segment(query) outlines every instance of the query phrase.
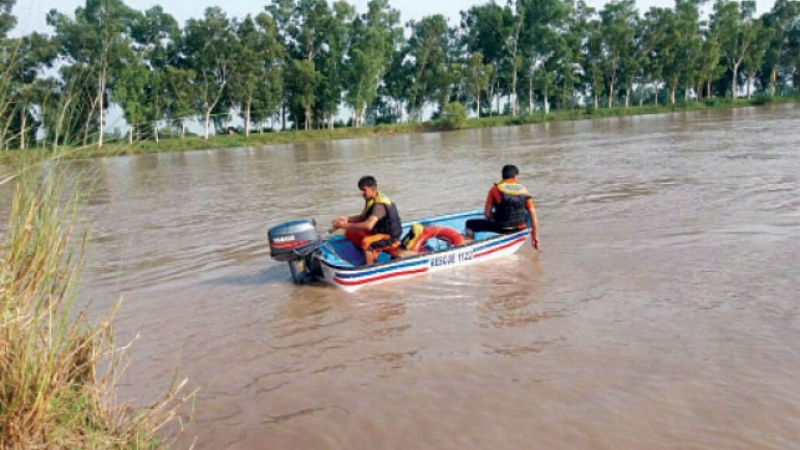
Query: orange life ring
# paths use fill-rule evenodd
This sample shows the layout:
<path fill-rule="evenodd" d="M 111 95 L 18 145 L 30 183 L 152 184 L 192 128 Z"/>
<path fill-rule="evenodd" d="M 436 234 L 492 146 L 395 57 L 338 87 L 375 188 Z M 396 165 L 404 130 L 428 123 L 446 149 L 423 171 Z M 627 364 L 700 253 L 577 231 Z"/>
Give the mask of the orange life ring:
<path fill-rule="evenodd" d="M 454 229 L 449 227 L 437 226 L 426 226 L 420 235 L 409 250 L 416 252 L 419 252 L 424 244 L 431 238 L 435 238 L 443 240 L 447 242 L 452 246 L 456 246 L 464 244 L 465 240 L 464 236 Z"/>

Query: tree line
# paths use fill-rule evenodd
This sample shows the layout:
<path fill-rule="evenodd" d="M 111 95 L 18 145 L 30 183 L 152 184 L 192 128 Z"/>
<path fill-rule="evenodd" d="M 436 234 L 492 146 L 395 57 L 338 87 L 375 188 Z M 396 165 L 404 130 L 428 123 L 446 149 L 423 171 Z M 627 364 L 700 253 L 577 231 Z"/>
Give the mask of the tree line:
<path fill-rule="evenodd" d="M 242 124 L 241 133 L 367 125 L 421 120 L 426 108 L 440 112 L 450 103 L 459 102 L 478 115 L 549 113 L 558 109 L 615 107 L 754 95 L 789 95 L 800 87 L 800 6 L 796 0 L 777 0 L 772 10 L 756 18 L 754 1 L 714 0 L 676 0 L 674 7 L 653 7 L 641 14 L 632 0 L 613 0 L 598 11 L 581 0 L 509 0 L 504 5 L 492 1 L 461 11 L 459 23 L 450 25 L 442 14 L 402 23 L 400 13 L 386 0 L 371 0 L 362 13 L 344 0 L 272 0 L 260 13 L 242 18 L 229 17 L 219 6 L 206 9 L 202 17 L 187 20 L 182 26 L 159 6 L 138 12 L 120 0 L 88 0 L 72 14 L 51 10 L 45 19 L 52 32 L 8 37 L 17 22 L 12 10 L 16 0 L 0 0 L 0 61 L 4 72 L 0 84 L 0 148 L 23 149 L 39 145 L 103 145 L 109 106 L 118 104 L 128 125 L 127 140 L 163 138 L 165 134 L 184 137 L 189 121 L 199 120 L 205 136 L 229 132 L 233 120 Z M 348 112 L 348 124 L 337 123 L 341 111 Z"/>

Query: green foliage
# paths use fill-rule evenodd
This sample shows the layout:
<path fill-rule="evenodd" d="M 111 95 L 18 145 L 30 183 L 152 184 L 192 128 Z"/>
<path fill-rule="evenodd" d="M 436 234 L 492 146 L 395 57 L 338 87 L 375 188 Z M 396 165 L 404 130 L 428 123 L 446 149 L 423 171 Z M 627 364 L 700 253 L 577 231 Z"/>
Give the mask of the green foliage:
<path fill-rule="evenodd" d="M 127 123 L 134 124 L 130 131 L 130 135 L 132 140 L 134 129 L 136 124 L 145 124 L 153 115 L 152 111 L 148 111 L 148 106 L 154 106 L 148 99 L 148 87 L 152 85 L 152 79 L 153 73 L 140 61 L 132 61 L 120 70 L 116 82 L 116 87 L 112 92 L 111 99 L 122 106 Z"/>
<path fill-rule="evenodd" d="M 187 94 L 176 90 L 169 76 L 170 70 L 181 70 L 174 68 L 172 63 L 176 58 L 180 36 L 180 29 L 175 19 L 159 6 L 155 6 L 136 16 L 131 26 L 131 36 L 134 42 L 134 59 L 144 66 L 147 73 L 142 75 L 143 82 L 141 88 L 138 92 L 141 96 L 138 102 L 142 106 L 135 106 L 131 100 L 128 107 L 121 105 L 126 115 L 126 121 L 131 129 L 130 137 L 134 137 L 134 131 L 139 132 L 144 131 L 148 137 L 159 140 L 159 123 L 173 119 L 179 97 Z M 127 119 L 130 114 L 143 116 L 140 120 L 134 121 Z"/>
<path fill-rule="evenodd" d="M 595 58 L 599 57 L 603 61 L 593 61 L 593 65 L 596 67 L 595 84 L 598 85 L 599 73 L 608 81 L 609 92 L 608 99 L 608 108 L 612 107 L 614 96 L 618 83 L 619 70 L 626 56 L 635 53 L 635 38 L 638 15 L 633 0 L 621 0 L 607 3 L 600 13 L 601 17 L 597 38 L 601 41 L 601 52 L 593 54 Z"/>
<path fill-rule="evenodd" d="M 209 139 L 212 114 L 222 102 L 230 109 L 228 85 L 231 81 L 238 66 L 236 59 L 235 33 L 230 20 L 220 7 L 209 7 L 201 20 L 191 19 L 187 22 L 183 42 L 185 54 L 184 66 L 195 76 L 188 83 L 194 86 L 195 97 L 193 104 L 195 112 L 203 117 L 204 137 Z"/>
<path fill-rule="evenodd" d="M 390 67 L 393 53 L 395 48 L 402 38 L 402 29 L 398 27 L 400 16 L 398 11 L 391 9 L 387 0 L 372 0 L 369 4 L 367 13 L 357 18 L 352 23 L 351 38 L 349 53 L 350 57 L 345 65 L 348 88 L 345 97 L 345 101 L 354 111 L 354 126 L 361 126 L 365 119 L 366 107 L 374 102 L 381 81 Z"/>
<path fill-rule="evenodd" d="M 318 85 L 322 80 L 322 75 L 316 69 L 313 60 L 293 60 L 289 70 L 289 81 L 288 85 L 292 93 L 291 101 L 293 105 L 302 112 L 302 119 L 306 130 L 311 128 L 312 113 L 316 100 L 316 89 Z"/>
<path fill-rule="evenodd" d="M 755 9 L 755 2 L 751 0 L 739 2 L 728 0 L 715 0 L 710 26 L 711 33 L 719 39 L 721 56 L 731 74 L 732 87 L 731 96 L 735 99 L 738 95 L 738 75 L 742 65 L 754 52 L 759 50 L 757 43 L 763 25 L 761 21 L 753 20 L 752 15 Z"/>
<path fill-rule="evenodd" d="M 777 103 L 777 98 L 771 95 L 766 95 L 762 94 L 754 97 L 750 102 L 754 105 L 765 105 L 770 104 Z"/>
<path fill-rule="evenodd" d="M 442 112 L 441 123 L 444 129 L 452 130 L 465 128 L 467 121 L 467 110 L 460 102 L 452 102 L 445 105 L 445 106 Z"/>
<path fill-rule="evenodd" d="M 236 38 L 232 47 L 237 62 L 236 69 L 232 74 L 230 83 L 227 90 L 233 104 L 240 105 L 240 115 L 244 121 L 244 133 L 249 135 L 252 121 L 261 121 L 273 114 L 276 109 L 283 91 L 282 70 L 281 64 L 284 56 L 284 49 L 277 40 L 275 34 L 276 26 L 274 20 L 263 12 L 253 19 L 249 15 L 240 23 L 235 25 Z"/>
<path fill-rule="evenodd" d="M 447 46 L 447 27 L 446 20 L 443 15 L 426 16 L 418 22 L 411 22 L 412 33 L 405 49 L 405 63 L 411 76 L 407 105 L 409 114 L 415 120 L 421 120 L 422 110 L 427 102 L 437 99 L 446 87 L 442 82 L 447 80 L 445 63 Z"/>
<path fill-rule="evenodd" d="M 494 67 L 490 64 L 484 64 L 482 53 L 474 53 L 468 58 L 465 68 L 464 66 L 466 87 L 468 94 L 475 102 L 475 108 L 479 116 L 481 109 L 481 99 L 482 94 L 487 88 L 490 82 L 494 72 Z"/>
<path fill-rule="evenodd" d="M 108 97 L 113 88 L 116 75 L 133 59 L 133 50 L 130 39 L 132 25 L 139 13 L 130 8 L 120 0 L 86 0 L 86 6 L 77 8 L 74 19 L 64 14 L 53 10 L 48 14 L 47 21 L 56 31 L 62 54 L 83 66 L 97 81 L 91 88 L 92 95 L 85 96 L 89 102 L 87 121 L 84 131 L 84 143 L 88 142 L 90 130 L 95 122 L 98 130 L 96 134 L 98 146 L 102 146 L 105 121 L 105 111 L 108 106 Z"/>
<path fill-rule="evenodd" d="M 786 96 L 800 83 L 800 9 L 794 0 L 777 0 L 770 12 L 756 18 L 753 1 L 716 0 L 707 24 L 700 20 L 700 2 L 679 1 L 670 7 L 653 7 L 639 15 L 634 0 L 608 2 L 598 11 L 584 3 L 547 0 L 485 3 L 463 11 L 457 27 L 450 26 L 442 15 L 432 15 L 407 23 L 408 39 L 404 37 L 400 13 L 386 0 L 370 0 L 362 13 L 349 3 L 312 0 L 271 0 L 262 14 L 230 19 L 220 7 L 208 8 L 200 19 L 189 19 L 183 28 L 158 5 L 141 12 L 128 7 L 123 0 L 88 0 L 71 15 L 52 10 L 47 16 L 53 37 L 33 33 L 16 40 L 3 37 L 17 19 L 11 13 L 15 0 L 0 0 L 0 61 L 2 65 L 0 118 L 6 126 L 0 133 L 0 149 L 71 144 L 102 146 L 106 134 L 106 111 L 113 105 L 123 108 L 128 139 L 155 139 L 200 120 L 205 138 L 238 126 L 247 134 L 267 127 L 307 129 L 336 126 L 343 103 L 352 111 L 352 126 L 405 120 L 420 121 L 432 105 L 442 110 L 447 103 L 457 100 L 484 118 L 507 110 L 511 114 L 570 110 L 589 102 L 595 109 L 668 102 L 675 106 L 682 98 L 702 101 L 714 95 L 738 96 L 741 78 L 760 92 Z M 48 70 L 59 60 L 58 74 Z M 280 127 L 269 121 L 279 115 Z"/>
<path fill-rule="evenodd" d="M 56 55 L 56 48 L 52 41 L 45 36 L 37 33 L 33 33 L 24 37 L 1 41 L 0 64 L 3 68 L 0 84 L 1 95 L 0 102 L 0 123 L 5 124 L 0 133 L 0 148 L 26 148 L 35 143 L 35 136 L 42 125 L 41 115 L 35 114 L 36 105 L 42 105 L 47 98 L 46 86 L 43 80 L 37 78 L 38 73 L 42 70 L 50 67 Z M 0 28 L 2 28 L 2 14 L 0 14 Z"/>
<path fill-rule="evenodd" d="M 13 29 L 16 24 L 17 20 L 11 13 L 13 7 L 17 0 L 0 0 L 0 39 L 4 39 L 9 31 Z"/>

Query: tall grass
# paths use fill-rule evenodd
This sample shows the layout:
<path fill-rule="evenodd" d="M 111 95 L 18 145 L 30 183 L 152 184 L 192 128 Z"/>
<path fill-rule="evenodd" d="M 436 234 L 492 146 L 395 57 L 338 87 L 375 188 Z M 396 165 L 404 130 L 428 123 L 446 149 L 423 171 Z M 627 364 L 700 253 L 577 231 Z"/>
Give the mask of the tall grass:
<path fill-rule="evenodd" d="M 85 306 L 79 307 L 77 284 L 82 271 L 87 235 L 76 231 L 81 198 L 73 180 L 67 180 L 56 163 L 52 160 L 46 162 L 24 162 L 4 181 L 15 185 L 8 224 L 0 238 L 0 449 L 156 449 L 169 443 L 158 432 L 169 423 L 180 425 L 179 411 L 188 399 L 177 396 L 187 380 L 173 384 L 173 388 L 153 404 L 137 409 L 118 403 L 115 397 L 115 387 L 127 361 L 127 347 L 119 347 L 114 341 L 113 320 L 119 303 L 100 320 L 89 318 Z"/>

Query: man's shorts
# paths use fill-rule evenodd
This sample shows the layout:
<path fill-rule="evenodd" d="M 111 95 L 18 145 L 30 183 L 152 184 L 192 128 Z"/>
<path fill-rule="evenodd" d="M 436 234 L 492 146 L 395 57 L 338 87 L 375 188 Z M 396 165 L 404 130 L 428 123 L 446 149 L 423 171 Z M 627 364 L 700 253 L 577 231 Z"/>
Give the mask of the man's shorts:
<path fill-rule="evenodd" d="M 500 227 L 496 222 L 485 219 L 471 219 L 466 221 L 466 228 L 476 233 L 479 232 L 492 232 L 502 234 L 510 234 L 525 229 L 526 225 L 522 224 L 518 227 Z"/>
<path fill-rule="evenodd" d="M 359 230 L 347 230 L 344 236 L 358 247 L 365 251 L 371 251 L 376 256 L 381 252 L 388 252 L 392 257 L 396 257 L 400 241 L 392 239 L 390 235 L 384 234 L 373 234 L 367 231 Z"/>

